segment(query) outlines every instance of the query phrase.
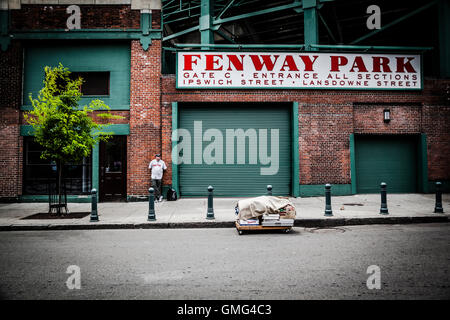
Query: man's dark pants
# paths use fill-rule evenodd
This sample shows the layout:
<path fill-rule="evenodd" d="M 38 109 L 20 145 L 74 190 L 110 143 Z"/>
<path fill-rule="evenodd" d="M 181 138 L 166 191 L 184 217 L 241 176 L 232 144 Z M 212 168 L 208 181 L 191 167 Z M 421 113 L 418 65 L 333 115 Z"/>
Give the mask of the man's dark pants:
<path fill-rule="evenodd" d="M 160 179 L 152 179 L 152 186 L 155 190 L 155 200 L 158 200 L 160 198 L 161 194 L 162 180 Z"/>

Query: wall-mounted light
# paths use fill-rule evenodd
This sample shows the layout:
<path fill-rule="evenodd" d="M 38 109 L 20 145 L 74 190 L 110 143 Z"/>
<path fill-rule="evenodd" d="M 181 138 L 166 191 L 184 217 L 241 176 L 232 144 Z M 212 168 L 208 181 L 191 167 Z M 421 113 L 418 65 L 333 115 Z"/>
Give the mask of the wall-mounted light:
<path fill-rule="evenodd" d="M 384 109 L 383 114 L 383 118 L 385 123 L 389 123 L 390 121 L 390 109 Z"/>

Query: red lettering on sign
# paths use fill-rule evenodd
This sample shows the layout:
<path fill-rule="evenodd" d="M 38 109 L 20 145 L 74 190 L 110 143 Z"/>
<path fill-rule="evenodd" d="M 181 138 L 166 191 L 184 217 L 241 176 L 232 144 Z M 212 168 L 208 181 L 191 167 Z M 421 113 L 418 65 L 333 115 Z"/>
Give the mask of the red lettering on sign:
<path fill-rule="evenodd" d="M 206 57 L 206 66 L 205 70 L 216 71 L 222 70 L 222 66 L 221 66 L 218 68 L 214 68 L 214 66 L 219 64 L 219 59 L 213 59 L 216 57 L 222 59 L 223 56 L 221 55 L 216 55 L 212 54 L 212 55 L 207 54 L 205 57 Z"/>
<path fill-rule="evenodd" d="M 254 66 L 255 70 L 260 71 L 262 70 L 263 66 L 266 66 L 267 71 L 272 71 L 277 60 L 279 56 L 280 55 L 274 55 L 275 59 L 272 63 L 271 56 L 269 55 L 261 55 L 263 61 L 262 63 L 258 55 L 250 55 L 250 57 Z"/>
<path fill-rule="evenodd" d="M 383 72 L 391 72 L 391 70 L 389 66 L 389 62 L 390 62 L 389 58 L 385 57 L 372 57 L 373 63 L 373 68 L 372 72 L 381 72 L 381 67 L 383 68 Z"/>
<path fill-rule="evenodd" d="M 340 72 L 339 67 L 342 66 L 346 65 L 348 63 L 348 59 L 344 56 L 331 56 L 331 67 L 330 71 L 335 72 Z"/>
<path fill-rule="evenodd" d="M 243 71 L 243 60 L 245 56 L 246 55 L 240 55 L 241 59 L 239 61 L 239 58 L 235 55 L 227 55 L 227 56 L 229 60 L 229 66 L 227 70 L 229 71 L 233 70 L 231 68 L 231 63 L 235 67 L 237 71 Z"/>
<path fill-rule="evenodd" d="M 405 63 L 404 61 L 404 57 L 396 57 L 397 66 L 396 71 L 397 72 L 401 72 L 401 73 L 405 72 L 404 70 L 405 68 L 408 73 L 413 73 L 417 72 L 415 70 L 410 63 L 414 58 L 415 57 L 410 57 L 406 58 L 409 60 Z"/>
<path fill-rule="evenodd" d="M 306 55 L 307 56 L 300 55 L 301 60 L 302 60 L 305 65 L 305 67 L 304 71 L 314 71 L 313 69 L 313 65 L 314 63 L 318 57 L 317 55 L 313 56 L 314 58 L 314 60 L 312 62 L 310 57 Z"/>
<path fill-rule="evenodd" d="M 355 56 L 354 62 L 351 69 L 350 68 L 350 72 L 354 72 L 354 68 L 358 68 L 358 71 L 361 72 L 368 72 L 368 71 L 361 56 L 357 56 L 356 58 Z"/>
<path fill-rule="evenodd" d="M 287 55 L 281 68 L 280 67 L 280 71 L 285 71 L 285 68 L 288 67 L 289 69 L 289 71 L 299 71 L 292 56 L 291 55 Z"/>
<path fill-rule="evenodd" d="M 192 64 L 197 65 L 197 61 L 195 60 L 194 62 L 193 57 L 197 57 L 200 58 L 200 55 L 184 55 L 184 69 L 182 70 L 192 71 Z"/>

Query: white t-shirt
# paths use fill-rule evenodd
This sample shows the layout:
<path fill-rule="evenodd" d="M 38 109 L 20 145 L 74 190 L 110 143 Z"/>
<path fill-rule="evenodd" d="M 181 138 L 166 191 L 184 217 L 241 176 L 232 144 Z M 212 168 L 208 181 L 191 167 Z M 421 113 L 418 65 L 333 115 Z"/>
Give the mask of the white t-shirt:
<path fill-rule="evenodd" d="M 163 170 L 165 170 L 168 168 L 163 160 L 156 161 L 158 160 L 154 159 L 149 163 L 149 169 L 151 169 L 151 179 L 162 179 L 163 174 Z"/>

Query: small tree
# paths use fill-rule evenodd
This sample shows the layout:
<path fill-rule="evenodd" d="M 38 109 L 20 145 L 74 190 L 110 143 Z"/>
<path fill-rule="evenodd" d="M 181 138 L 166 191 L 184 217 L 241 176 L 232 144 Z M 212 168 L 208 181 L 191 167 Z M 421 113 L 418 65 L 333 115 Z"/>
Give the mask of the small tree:
<path fill-rule="evenodd" d="M 101 140 L 105 141 L 110 138 L 110 133 L 101 131 L 107 124 L 96 123 L 91 116 L 94 111 L 103 110 L 107 111 L 96 115 L 105 119 L 120 118 L 122 117 L 109 114 L 110 108 L 102 101 L 97 99 L 92 101 L 86 106 L 79 108 L 79 101 L 81 97 L 81 86 L 83 82 L 83 78 L 73 79 L 69 76 L 71 72 L 60 63 L 57 67 L 52 68 L 47 66 L 44 69 L 45 73 L 44 86 L 40 91 L 36 100 L 30 95 L 33 110 L 25 113 L 24 118 L 34 129 L 35 141 L 44 148 L 40 158 L 55 161 L 57 168 L 56 188 L 58 195 L 58 214 L 61 214 L 62 177 L 64 164 L 81 162 L 84 157 L 89 156 L 94 145 Z"/>

